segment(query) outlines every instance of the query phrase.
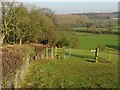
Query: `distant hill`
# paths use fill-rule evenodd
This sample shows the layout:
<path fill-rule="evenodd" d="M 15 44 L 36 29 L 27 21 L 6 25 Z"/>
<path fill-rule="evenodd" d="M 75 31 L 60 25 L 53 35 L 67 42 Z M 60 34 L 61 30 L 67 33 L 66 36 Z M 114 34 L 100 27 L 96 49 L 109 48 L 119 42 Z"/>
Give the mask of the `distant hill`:
<path fill-rule="evenodd" d="M 103 19 L 114 18 L 118 18 L 118 12 L 110 12 L 108 13 L 74 13 L 71 15 L 84 15 L 89 17 L 87 18 L 94 19 Z"/>

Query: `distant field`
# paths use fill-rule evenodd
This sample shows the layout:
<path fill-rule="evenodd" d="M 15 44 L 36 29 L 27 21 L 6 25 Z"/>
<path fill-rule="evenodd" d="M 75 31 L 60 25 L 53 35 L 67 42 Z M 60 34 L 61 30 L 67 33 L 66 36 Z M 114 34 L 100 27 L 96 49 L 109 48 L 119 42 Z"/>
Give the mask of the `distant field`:
<path fill-rule="evenodd" d="M 95 30 L 91 28 L 90 27 L 88 31 L 87 28 L 83 27 L 80 28 L 73 28 L 73 32 L 74 31 L 82 33 L 84 32 L 89 33 L 87 32 L 96 33 L 100 33 L 100 32 L 104 34 L 114 34 L 115 36 L 115 34 L 119 35 L 120 33 L 119 28 L 118 27 L 114 27 L 112 28 L 112 32 L 110 31 L 109 33 L 107 28 L 96 28 L 96 30 Z M 107 31 L 106 32 L 106 30 L 107 30 Z"/>
<path fill-rule="evenodd" d="M 114 30 L 111 31 L 115 32 L 120 32 L 120 30 L 116 30 L 118 29 Z"/>
<path fill-rule="evenodd" d="M 105 45 L 109 45 L 118 46 L 118 36 L 116 35 L 97 35 L 90 33 L 88 33 L 84 34 L 86 33 L 81 34 L 81 32 L 76 34 L 78 35 L 78 36 L 80 40 L 80 45 L 79 43 L 80 49 L 82 49 L 89 50 L 94 49 L 98 46 L 97 45 L 101 44 Z"/>

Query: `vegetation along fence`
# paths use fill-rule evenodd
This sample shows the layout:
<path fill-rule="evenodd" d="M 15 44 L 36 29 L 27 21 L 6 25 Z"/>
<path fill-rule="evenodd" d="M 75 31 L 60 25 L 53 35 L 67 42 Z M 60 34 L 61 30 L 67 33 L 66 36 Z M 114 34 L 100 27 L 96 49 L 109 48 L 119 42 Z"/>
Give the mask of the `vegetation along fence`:
<path fill-rule="evenodd" d="M 64 59 L 71 55 L 71 47 L 65 47 L 61 48 L 53 47 L 48 47 L 44 48 L 44 49 L 40 51 L 41 50 L 38 50 L 38 54 L 36 51 L 37 55 L 36 53 L 36 58 L 34 59 Z"/>
<path fill-rule="evenodd" d="M 10 82 L 11 84 L 11 89 L 12 87 L 16 88 L 20 88 L 21 84 L 22 83 L 24 79 L 26 74 L 28 71 L 30 60 L 43 59 L 64 59 L 70 56 L 71 56 L 71 47 L 66 47 L 60 48 L 54 47 L 56 48 L 50 47 L 41 47 L 43 48 L 37 47 L 38 46 L 32 47 L 26 46 L 26 47 L 23 58 L 23 63 L 20 69 L 16 71 L 16 74 L 14 79 Z"/>

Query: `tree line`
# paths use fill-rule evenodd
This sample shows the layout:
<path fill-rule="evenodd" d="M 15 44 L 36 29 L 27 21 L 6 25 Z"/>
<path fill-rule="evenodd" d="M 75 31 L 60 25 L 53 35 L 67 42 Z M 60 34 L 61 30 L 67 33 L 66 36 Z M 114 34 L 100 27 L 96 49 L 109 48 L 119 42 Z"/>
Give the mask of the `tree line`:
<path fill-rule="evenodd" d="M 2 2 L 2 38 L 4 42 L 11 43 L 18 43 L 20 44 L 30 42 L 37 42 L 41 39 L 50 39 L 55 37 L 49 37 L 50 36 L 46 34 L 49 33 L 50 33 L 49 31 L 51 31 L 51 35 L 52 36 L 53 32 L 51 30 L 55 31 L 54 30 L 54 25 L 52 21 L 52 19 L 51 19 L 46 15 L 48 15 L 47 13 L 49 12 L 45 12 L 41 9 L 36 8 L 38 9 L 36 9 L 34 5 L 31 10 L 26 9 L 28 8 L 26 7 L 21 3 L 21 4 L 10 2 L 12 3 L 8 2 Z M 50 41 L 49 43 L 51 43 Z"/>
<path fill-rule="evenodd" d="M 65 46 L 70 46 L 74 47 L 78 46 L 79 42 L 77 43 L 75 42 L 76 40 L 79 41 L 77 36 L 70 32 L 74 31 L 73 27 L 74 28 L 78 27 L 79 28 L 85 28 L 85 30 L 79 30 L 84 32 L 103 33 L 111 33 L 111 31 L 115 23 L 114 21 L 114 23 L 109 19 L 103 23 L 103 21 L 99 20 L 91 20 L 87 17 L 86 16 L 72 15 L 56 15 L 54 11 L 48 8 L 38 8 L 34 5 L 33 4 L 32 9 L 28 9 L 23 3 L 9 2 L 2 2 L 2 16 L 0 24 L 2 28 L 2 36 L 1 36 L 3 44 L 22 44 L 37 43 L 41 43 L 51 45 L 55 45 L 60 47 Z"/>
<path fill-rule="evenodd" d="M 2 21 L 1 25 L 2 29 L 2 40 L 3 44 L 22 44 L 37 43 L 41 43 L 51 45 L 55 45 L 60 47 L 68 45 L 70 46 L 70 45 L 74 47 L 75 40 L 77 39 L 77 37 L 75 37 L 70 33 L 71 29 L 72 28 L 66 27 L 62 28 L 60 24 L 59 26 L 58 20 L 56 19 L 55 12 L 48 8 L 38 8 L 34 5 L 33 4 L 32 9 L 28 9 L 23 3 L 9 2 L 2 2 Z M 74 40 L 72 39 L 76 39 Z"/>

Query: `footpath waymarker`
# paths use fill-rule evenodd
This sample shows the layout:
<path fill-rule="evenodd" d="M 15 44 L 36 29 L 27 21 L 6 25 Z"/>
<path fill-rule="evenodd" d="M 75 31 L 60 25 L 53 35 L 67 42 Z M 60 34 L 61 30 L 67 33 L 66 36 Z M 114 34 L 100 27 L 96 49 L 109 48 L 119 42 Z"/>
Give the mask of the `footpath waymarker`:
<path fill-rule="evenodd" d="M 99 48 L 96 48 L 95 53 L 95 62 L 98 62 L 98 54 Z"/>

